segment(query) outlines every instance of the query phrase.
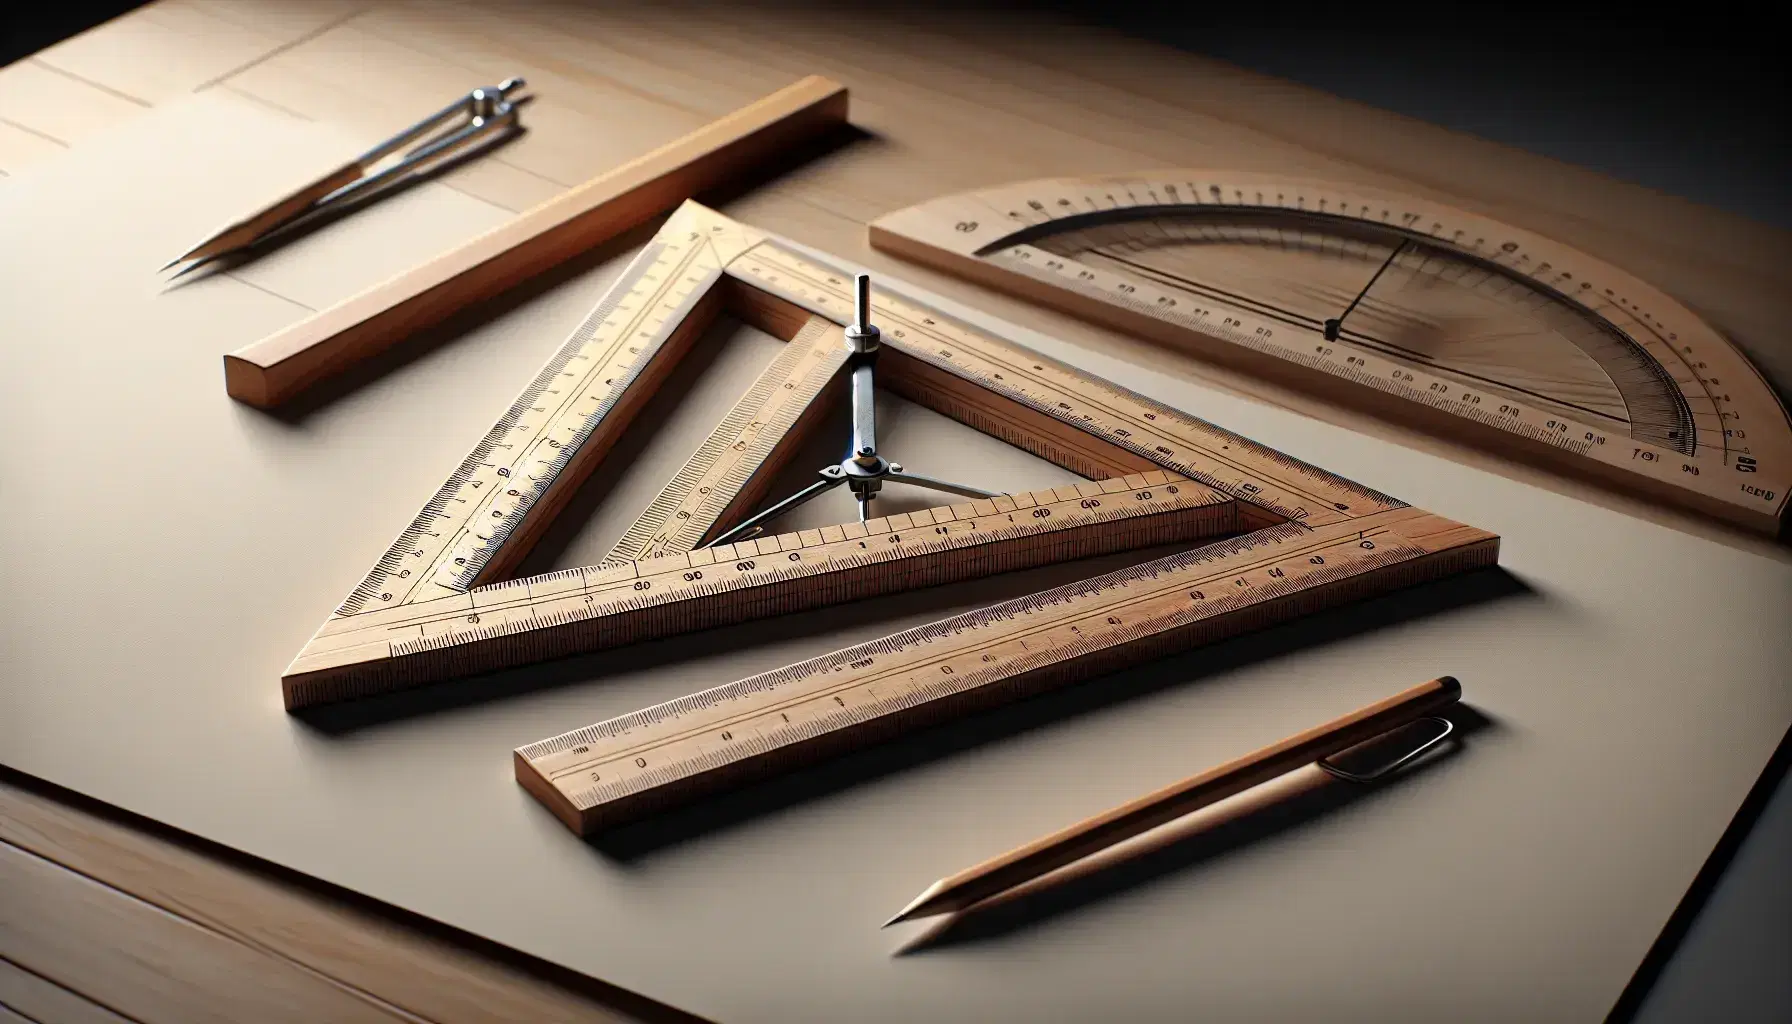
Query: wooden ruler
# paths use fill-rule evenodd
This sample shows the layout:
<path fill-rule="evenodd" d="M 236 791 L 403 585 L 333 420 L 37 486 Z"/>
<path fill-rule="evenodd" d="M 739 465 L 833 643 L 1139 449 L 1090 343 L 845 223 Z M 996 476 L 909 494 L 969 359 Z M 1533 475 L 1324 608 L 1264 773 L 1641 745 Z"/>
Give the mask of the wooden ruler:
<path fill-rule="evenodd" d="M 1536 234 L 1433 202 L 1344 184 L 1192 170 L 1106 177 L 1026 181 L 943 198 L 888 215 L 870 228 L 873 245 L 1055 306 L 1084 318 L 1235 365 L 1415 425 L 1771 534 L 1784 529 L 1792 490 L 1792 419 L 1763 377 L 1721 333 L 1664 292 L 1602 261 Z"/>
<path fill-rule="evenodd" d="M 583 833 L 930 722 L 1082 679 L 1388 589 L 1495 563 L 1498 541 L 1489 534 L 1406 507 L 1314 529 L 1293 522 L 939 621 L 632 713 L 525 746 L 514 753 L 516 778 L 570 827 Z"/>
<path fill-rule="evenodd" d="M 872 596 L 1139 547 L 1211 537 L 1237 530 L 1236 502 L 1181 477 L 1155 472 L 920 511 L 816 530 L 754 539 L 603 568 L 565 570 L 330 620 L 288 670 L 285 681 L 289 706 L 340 699 Z"/>
<path fill-rule="evenodd" d="M 848 90 L 824 78 L 809 76 L 623 165 L 598 176 L 449 251 L 224 357 L 226 389 L 233 399 L 271 408 L 464 308 L 493 297 L 672 208 L 692 196 L 734 180 L 846 125 Z"/>
<path fill-rule="evenodd" d="M 747 516 L 765 496 L 766 486 L 828 407 L 824 396 L 846 362 L 847 351 L 841 330 L 823 318 L 811 318 L 642 514 L 601 564 L 607 566 L 696 548 L 719 533 L 727 525 Z"/>
<path fill-rule="evenodd" d="M 288 707 L 302 707 L 831 603 L 1050 562 L 1170 542 L 1235 539 L 868 645 L 873 660 L 837 654 L 826 672 L 848 689 L 816 698 L 807 669 L 776 673 L 780 720 L 762 720 L 760 698 L 729 708 L 753 721 L 754 746 L 743 759 L 688 730 L 696 720 L 656 710 L 625 730 L 632 754 L 663 773 L 631 775 L 613 791 L 604 766 L 571 768 L 551 757 L 584 758 L 600 745 L 550 739 L 518 755 L 519 779 L 581 829 L 881 733 L 1388 589 L 1492 563 L 1498 538 L 1422 511 L 937 311 L 888 280 L 873 289 L 873 319 L 883 329 L 879 379 L 908 397 L 1092 479 L 1090 483 L 706 548 L 696 546 L 747 516 L 840 377 L 853 298 L 849 271 L 692 203 L 669 221 L 288 668 L 282 683 Z M 789 342 L 599 566 L 507 581 L 507 574 L 713 317 L 722 309 Z M 857 709 L 845 719 L 821 714 L 836 697 Z M 928 660 L 950 648 L 975 664 Z M 726 693 L 765 689 L 749 681 Z"/>

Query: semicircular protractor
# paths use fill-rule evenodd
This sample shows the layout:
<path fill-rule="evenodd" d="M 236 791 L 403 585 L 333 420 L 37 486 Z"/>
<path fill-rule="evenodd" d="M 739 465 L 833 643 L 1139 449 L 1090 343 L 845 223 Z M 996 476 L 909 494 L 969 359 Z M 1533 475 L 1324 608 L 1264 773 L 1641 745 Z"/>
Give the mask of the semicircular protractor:
<path fill-rule="evenodd" d="M 1684 305 L 1620 269 L 1548 238 L 1448 206 L 1353 185 L 1208 171 L 1160 171 L 1127 176 L 1035 180 L 946 197 L 890 214 L 871 225 L 872 245 L 1033 299 L 1105 326 L 1241 367 L 1423 428 L 1709 514 L 1769 535 L 1782 529 L 1792 477 L 1792 429 L 1784 405 L 1742 352 Z"/>

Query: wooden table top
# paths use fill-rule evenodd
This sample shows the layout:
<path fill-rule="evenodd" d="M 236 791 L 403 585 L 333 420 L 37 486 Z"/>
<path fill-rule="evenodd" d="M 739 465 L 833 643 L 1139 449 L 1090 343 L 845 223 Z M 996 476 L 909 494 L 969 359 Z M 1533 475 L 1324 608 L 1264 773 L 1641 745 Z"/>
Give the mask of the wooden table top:
<path fill-rule="evenodd" d="M 522 74 L 538 94 L 525 119 L 535 130 L 498 154 L 448 174 L 447 185 L 506 210 L 520 211 L 810 72 L 848 83 L 865 141 L 758 189 L 751 208 L 761 226 L 875 265 L 862 226 L 878 215 L 940 194 L 1012 180 L 1181 166 L 1254 169 L 1356 181 L 1444 200 L 1552 236 L 1670 289 L 1736 339 L 1783 395 L 1792 390 L 1792 343 L 1781 327 L 1792 311 L 1792 233 L 1571 165 L 1430 125 L 1215 61 L 1037 12 L 1016 25 L 976 12 L 935 11 L 913 20 L 869 11 L 848 22 L 799 3 L 765 11 L 708 3 L 576 5 L 518 0 L 499 4 L 430 0 L 160 0 L 0 70 L 0 173 L 13 174 L 121 121 L 195 91 L 222 89 L 371 140 L 383 137 L 475 83 Z M 1214 370 L 1209 377 L 1227 387 L 1362 428 L 1368 424 L 1340 410 Z M 877 39 L 878 59 L 855 60 L 867 38 Z M 910 273 L 952 293 L 944 278 Z M 1011 302 L 994 311 L 1006 316 L 1028 307 Z"/>
<path fill-rule="evenodd" d="M 1029 177 L 1128 171 L 1160 166 L 1243 167 L 1366 182 L 1434 197 L 1551 235 L 1667 287 L 1731 335 L 1785 395 L 1792 386 L 1792 341 L 1781 328 L 1792 313 L 1792 235 L 1684 200 L 1149 43 L 1037 15 L 1019 31 L 977 14 L 936 12 L 924 20 L 868 14 L 848 24 L 799 6 L 756 11 L 724 4 L 598 5 L 337 0 L 162 0 L 0 70 L 0 175 L 18 175 L 118 126 L 197 91 L 219 90 L 372 142 L 473 85 L 521 74 L 539 97 L 524 114 L 531 131 L 511 146 L 444 176 L 445 186 L 504 211 L 519 211 L 809 72 L 829 75 L 853 88 L 853 120 L 864 136 L 735 199 L 731 214 L 854 261 L 885 268 L 1008 319 L 1149 364 L 1156 358 L 1140 344 L 894 261 L 866 246 L 865 225 L 879 214 L 947 192 Z M 185 925 L 218 933 L 252 978 L 274 961 L 302 964 L 318 1008 L 352 988 L 357 1012 L 386 1000 L 423 1019 L 506 1019 L 493 1006 L 564 1006 L 555 1013 L 676 1014 L 602 985 L 572 994 L 567 981 L 499 978 L 450 940 L 410 957 L 429 966 L 360 973 L 316 947 L 242 930 L 243 913 L 186 902 L 238 883 L 211 880 L 190 891 L 168 884 L 168 877 L 259 872 L 246 864 L 119 858 L 145 841 L 120 831 L 82 839 L 54 797 L 10 787 L 0 791 L 0 869 L 45 895 L 62 886 L 99 935 L 148 906 L 185 907 Z M 1640 516 L 1784 562 L 1783 551 L 1214 367 L 1165 371 L 1612 509 Z M 85 991 L 92 1002 L 134 1019 L 198 1019 L 178 997 L 102 964 L 114 987 Z M 31 997 L 45 971 L 0 961 L 0 1005 Z M 445 963 L 480 1008 L 428 994 Z M 135 897 L 128 909 L 92 902 L 81 877 Z M 417 923 L 371 927 L 390 950 L 422 948 L 402 933 Z M 240 899 L 295 900 L 294 921 L 325 917 L 312 894 Z M 311 922 L 322 946 L 352 942 L 337 924 Z"/>

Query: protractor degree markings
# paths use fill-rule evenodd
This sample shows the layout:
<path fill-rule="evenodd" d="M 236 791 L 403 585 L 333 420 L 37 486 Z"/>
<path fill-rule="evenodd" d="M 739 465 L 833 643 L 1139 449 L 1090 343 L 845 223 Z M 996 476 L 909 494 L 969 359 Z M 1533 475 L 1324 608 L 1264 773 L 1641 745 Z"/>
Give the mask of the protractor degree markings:
<path fill-rule="evenodd" d="M 1121 265 L 1155 283 L 1174 287 L 1178 290 L 1242 308 L 1296 327 L 1304 327 L 1316 330 L 1322 325 L 1322 320 L 1261 300 L 1183 277 L 1172 272 L 1097 248 L 1085 252 Z M 1075 261 L 1073 257 L 1062 256 L 1058 258 Z"/>
<path fill-rule="evenodd" d="M 1172 272 L 1098 249 L 1087 251 L 1121 265 L 1160 285 L 1168 285 L 1182 291 L 1232 305 L 1291 326 L 1316 331 L 1323 329 L 1323 320 L 1265 301 L 1179 275 Z M 1386 354 L 1403 357 L 1429 365 L 1438 365 L 1430 355 L 1364 332 L 1346 328 L 1341 333 L 1357 344 L 1381 350 Z"/>
<path fill-rule="evenodd" d="M 1505 390 L 1535 401 L 1548 403 L 1606 421 L 1628 426 L 1639 425 L 1635 418 L 1624 418 L 1569 400 L 1442 362 L 1428 354 L 1407 348 L 1360 330 L 1347 327 L 1342 330 L 1340 339 L 1392 358 L 1409 360 L 1427 369 L 1474 381 L 1480 386 Z M 1155 282 L 1231 304 L 1285 324 L 1319 333 L 1321 322 L 1303 314 L 1187 278 L 1099 250 L 1088 250 L 1113 262 L 1121 264 Z"/>

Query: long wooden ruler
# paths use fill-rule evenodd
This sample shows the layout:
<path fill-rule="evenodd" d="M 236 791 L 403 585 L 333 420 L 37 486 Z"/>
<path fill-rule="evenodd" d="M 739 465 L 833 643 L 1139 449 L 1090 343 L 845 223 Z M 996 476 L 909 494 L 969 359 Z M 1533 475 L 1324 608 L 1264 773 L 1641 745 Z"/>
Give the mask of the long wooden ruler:
<path fill-rule="evenodd" d="M 614 568 L 570 569 L 482 587 L 461 593 L 330 620 L 288 670 L 285 680 L 288 703 L 298 706 L 460 676 L 882 594 L 1133 548 L 1212 537 L 1237 530 L 1237 503 L 1210 489 L 1162 471 L 972 502 L 629 562 Z"/>
<path fill-rule="evenodd" d="M 300 392 L 472 304 L 483 301 L 627 231 L 695 195 L 734 179 L 846 124 L 848 96 L 844 86 L 811 75 L 623 165 L 602 174 L 449 251 L 223 358 L 227 391 L 234 399 L 265 408 L 285 403 Z"/>
<path fill-rule="evenodd" d="M 585 833 L 900 731 L 1284 620 L 1349 599 L 1495 562 L 1498 541 L 1489 534 L 1407 507 L 1317 528 L 1288 523 L 943 620 L 698 693 L 525 746 L 514 753 L 517 779 L 569 826 Z"/>
<path fill-rule="evenodd" d="M 868 645 L 871 658 L 831 656 L 829 678 L 850 689 L 816 698 L 797 668 L 714 692 L 741 695 L 776 677 L 781 719 L 769 727 L 753 701 L 727 706 L 754 721 L 749 758 L 719 747 L 686 711 L 724 704 L 707 695 L 676 715 L 655 709 L 650 731 L 628 725 L 629 759 L 664 771 L 615 780 L 602 765 L 572 767 L 544 756 L 606 759 L 608 746 L 550 739 L 518 757 L 519 778 L 577 828 L 605 822 L 880 733 L 1365 595 L 1492 563 L 1498 538 L 1430 514 L 942 313 L 889 280 L 877 282 L 871 314 L 883 332 L 878 377 L 901 394 L 1092 479 L 1090 483 L 705 548 L 698 547 L 752 512 L 772 476 L 816 419 L 846 360 L 840 325 L 852 319 L 852 274 L 829 261 L 688 202 L 668 222 L 295 659 L 282 678 L 288 707 L 302 707 L 831 603 L 1077 557 L 1167 543 L 1236 539 Z M 789 342 L 639 517 L 602 565 L 509 581 L 506 576 L 715 315 L 724 310 Z M 976 669 L 926 660 L 963 644 Z"/>

